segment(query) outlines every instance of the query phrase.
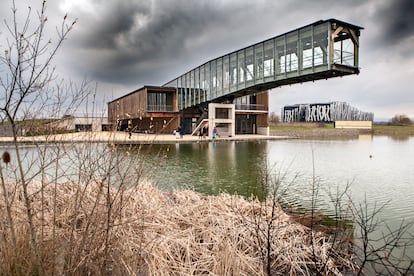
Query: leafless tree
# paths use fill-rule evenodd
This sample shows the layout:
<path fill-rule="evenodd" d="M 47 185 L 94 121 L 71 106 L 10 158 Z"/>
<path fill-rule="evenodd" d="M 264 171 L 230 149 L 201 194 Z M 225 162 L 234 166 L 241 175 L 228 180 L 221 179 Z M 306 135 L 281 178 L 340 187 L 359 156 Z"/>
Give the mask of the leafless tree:
<path fill-rule="evenodd" d="M 11 22 L 4 21 L 5 29 L 4 33 L 6 44 L 0 59 L 0 119 L 12 129 L 14 158 L 16 159 L 16 185 L 22 186 L 30 237 L 30 244 L 35 255 L 37 273 L 41 273 L 43 269 L 38 243 L 37 233 L 33 221 L 34 216 L 31 199 L 27 188 L 32 176 L 24 166 L 25 156 L 22 152 L 18 139 L 25 124 L 32 123 L 41 110 L 47 109 L 51 106 L 59 106 L 63 109 L 63 104 L 60 89 L 64 85 L 55 83 L 56 77 L 52 62 L 61 46 L 71 31 L 77 20 L 69 21 L 66 15 L 62 18 L 61 26 L 56 29 L 56 38 L 47 38 L 45 32 L 48 20 L 46 14 L 47 6 L 44 0 L 39 10 L 34 12 L 30 6 L 24 20 L 20 22 L 20 14 L 15 1 L 12 1 L 12 18 Z M 87 93 L 85 82 L 80 89 L 72 90 L 74 96 L 67 107 L 75 106 L 84 99 Z M 13 242 L 14 252 L 17 252 L 14 223 L 8 209 L 8 221 Z M 5 185 L 5 175 L 2 173 L 2 185 L 6 206 L 9 206 L 11 200 L 8 196 L 8 191 Z M 14 267 L 19 268 L 17 261 Z"/>

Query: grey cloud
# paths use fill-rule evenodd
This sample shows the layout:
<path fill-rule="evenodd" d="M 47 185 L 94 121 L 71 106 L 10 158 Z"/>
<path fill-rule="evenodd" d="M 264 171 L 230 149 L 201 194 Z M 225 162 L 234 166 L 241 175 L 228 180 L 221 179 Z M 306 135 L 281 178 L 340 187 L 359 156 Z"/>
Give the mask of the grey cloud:
<path fill-rule="evenodd" d="M 212 1 L 176 1 L 172 2 L 166 1 L 155 1 L 152 3 L 146 2 L 136 5 L 129 2 L 121 5 L 115 4 L 100 16 L 89 20 L 83 23 L 81 35 L 77 36 L 75 43 L 78 47 L 76 55 L 80 57 L 83 62 L 88 61 L 84 66 L 89 66 L 90 72 L 98 78 L 112 78 L 112 81 L 129 79 L 125 76 L 132 76 L 144 68 L 146 62 L 151 61 L 153 69 L 161 69 L 173 61 L 182 60 L 183 63 L 188 62 L 189 58 L 194 58 L 194 53 L 207 52 L 217 40 L 220 41 L 220 36 L 227 36 L 227 33 L 222 34 L 222 29 L 230 24 L 231 5 L 225 5 Z M 130 69 L 135 69 L 133 74 Z"/>
<path fill-rule="evenodd" d="M 381 26 L 380 35 L 381 42 L 385 43 L 387 45 L 394 45 L 399 43 L 402 41 L 414 36 L 414 1 L 410 0 L 397 0 L 393 1 L 386 1 L 385 5 L 379 7 L 375 16 L 374 15 L 374 20 Z"/>

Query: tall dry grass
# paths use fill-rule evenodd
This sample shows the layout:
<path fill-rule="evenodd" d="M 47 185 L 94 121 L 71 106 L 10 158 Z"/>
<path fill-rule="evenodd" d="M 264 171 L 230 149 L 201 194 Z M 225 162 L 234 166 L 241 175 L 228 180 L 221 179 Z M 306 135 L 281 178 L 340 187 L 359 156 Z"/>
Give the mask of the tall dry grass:
<path fill-rule="evenodd" d="M 265 271 L 260 256 L 257 241 L 249 227 L 255 223 L 258 215 L 268 216 L 270 212 L 263 211 L 263 204 L 237 196 L 222 194 L 218 196 L 209 196 L 186 190 L 163 192 L 147 183 L 141 183 L 129 189 L 117 189 L 112 186 L 108 187 L 98 182 L 88 185 L 72 183 L 48 184 L 33 181 L 28 185 L 35 227 L 44 231 L 37 231 L 39 251 L 41 256 L 43 273 L 49 275 L 72 274 L 76 275 L 97 274 L 126 275 L 264 275 Z M 323 274 L 340 274 L 343 269 L 353 270 L 352 260 L 338 254 L 336 259 L 331 257 L 331 244 L 328 237 L 321 233 L 310 234 L 310 229 L 295 222 L 279 208 L 273 214 L 278 226 L 272 228 L 272 270 L 282 274 L 311 274 L 324 266 Z M 0 270 L 5 274 L 16 274 L 15 263 L 19 265 L 19 273 L 23 275 L 32 274 L 36 269 L 36 257 L 30 246 L 30 237 L 22 188 L 14 183 L 6 183 L 17 240 L 17 254 L 14 254 L 10 232 L 10 226 L 5 218 L 0 221 L 2 237 L 0 243 L 1 247 Z M 2 219 L 6 217 L 6 210 L 4 202 L 0 200 L 0 210 Z M 267 218 L 263 218 L 261 227 L 266 227 L 265 222 Z M 315 263 L 314 254 L 318 257 Z M 109 206 L 111 210 L 108 217 Z"/>

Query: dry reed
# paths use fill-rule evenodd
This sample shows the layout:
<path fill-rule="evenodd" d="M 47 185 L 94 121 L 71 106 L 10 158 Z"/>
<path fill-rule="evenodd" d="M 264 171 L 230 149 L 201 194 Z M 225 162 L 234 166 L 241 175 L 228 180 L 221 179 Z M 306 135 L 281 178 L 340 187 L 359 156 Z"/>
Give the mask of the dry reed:
<path fill-rule="evenodd" d="M 261 248 L 257 241 L 270 237 L 258 237 L 253 233 L 266 233 L 266 231 L 254 232 L 254 229 L 266 229 L 270 211 L 263 208 L 270 208 L 271 204 L 266 205 L 259 202 L 225 194 L 209 196 L 186 190 L 163 192 L 152 186 L 144 183 L 127 190 L 117 190 L 111 187 L 107 195 L 103 185 L 96 184 L 84 186 L 71 183 L 43 186 L 39 183 L 30 183 L 29 188 L 43 265 L 46 274 L 73 274 L 77 275 L 109 273 L 113 275 L 198 275 L 202 274 L 215 275 L 265 275 L 265 269 L 260 253 Z M 324 274 L 340 274 L 344 269 L 349 270 L 353 268 L 352 259 L 337 253 L 333 259 L 332 247 L 327 236 L 320 233 L 311 233 L 310 229 L 294 221 L 278 207 L 273 215 L 276 225 L 271 230 L 271 268 L 278 274 L 302 275 L 311 274 L 316 270 Z M 8 184 L 10 203 L 18 239 L 18 261 L 22 274 L 31 274 L 36 257 L 31 250 L 21 187 Z M 13 258 L 9 227 L 6 220 L 2 219 L 0 224 L 2 236 L 1 246 L 0 271 L 13 273 Z M 0 201 L 1 218 L 6 217 L 4 202 Z M 42 188 L 44 196 L 42 201 L 39 193 Z M 80 191 L 84 191 L 83 197 L 79 197 Z M 259 221 L 256 216 L 263 216 Z M 111 202 L 109 210 L 108 198 Z"/>

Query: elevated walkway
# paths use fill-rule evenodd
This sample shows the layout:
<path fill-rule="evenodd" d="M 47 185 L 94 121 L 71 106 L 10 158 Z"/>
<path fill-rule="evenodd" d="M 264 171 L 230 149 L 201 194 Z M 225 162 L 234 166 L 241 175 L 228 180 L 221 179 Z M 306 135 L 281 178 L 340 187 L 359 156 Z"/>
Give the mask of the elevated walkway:
<path fill-rule="evenodd" d="M 285 85 L 338 77 L 359 73 L 359 38 L 361 27 L 334 19 L 319 21 L 219 57 L 203 64 L 167 83 L 163 86 L 175 88 L 177 92 L 178 107 L 179 111 L 206 103 L 232 103 L 235 98 L 253 94 Z"/>

